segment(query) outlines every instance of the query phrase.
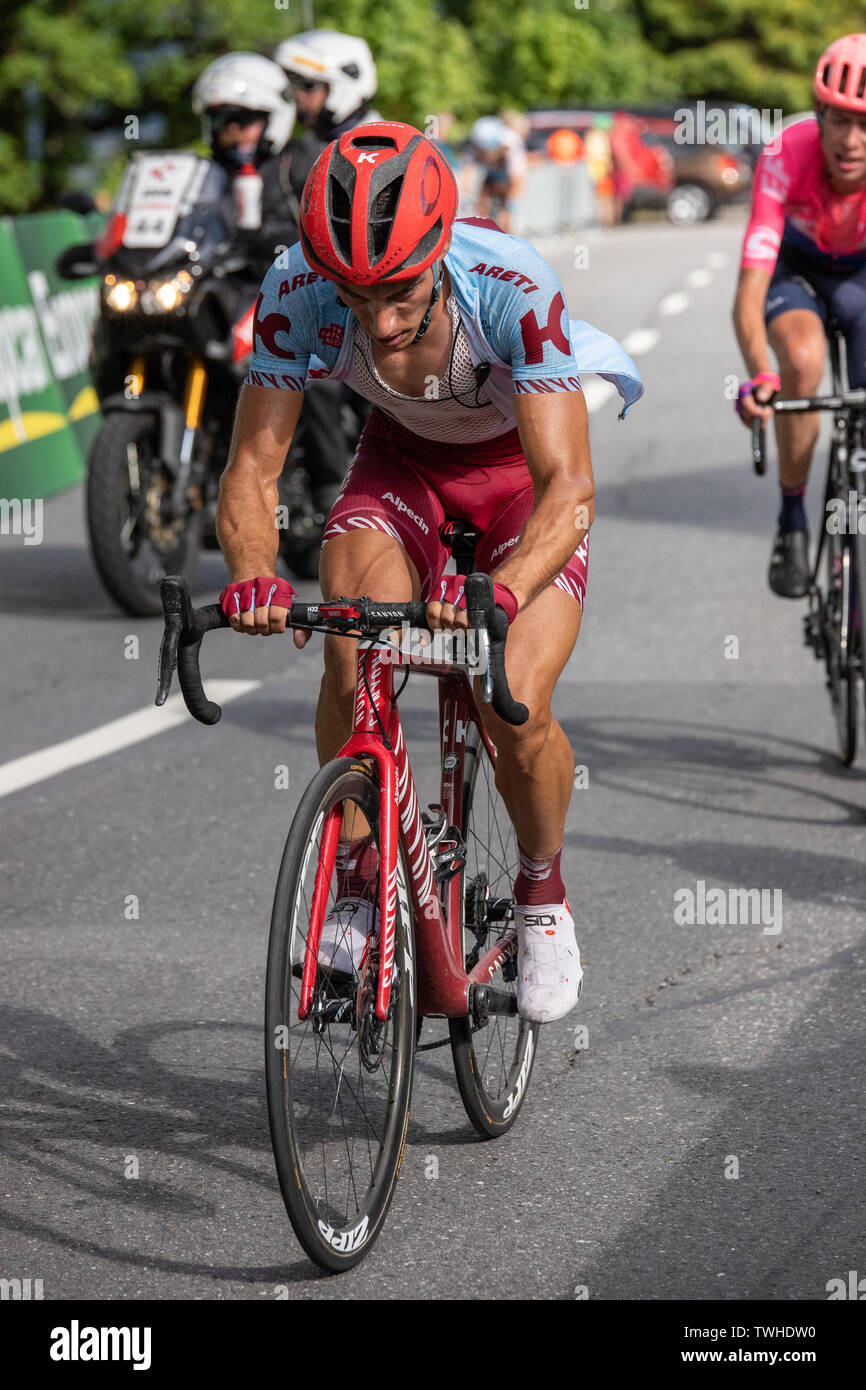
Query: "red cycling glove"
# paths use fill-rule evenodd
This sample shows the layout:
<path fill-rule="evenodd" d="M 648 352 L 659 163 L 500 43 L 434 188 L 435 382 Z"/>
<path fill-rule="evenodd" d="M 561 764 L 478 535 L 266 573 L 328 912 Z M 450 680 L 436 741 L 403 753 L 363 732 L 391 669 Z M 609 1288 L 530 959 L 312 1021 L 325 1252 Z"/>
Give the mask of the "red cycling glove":
<path fill-rule="evenodd" d="M 779 376 L 775 373 L 767 371 L 757 373 L 754 379 L 742 383 L 739 388 L 735 409 L 743 421 L 747 419 L 742 409 L 742 400 L 749 395 L 754 395 L 754 389 L 761 384 L 771 384 L 774 394 L 782 388 Z M 767 404 L 767 402 L 755 402 L 759 404 Z"/>
<path fill-rule="evenodd" d="M 439 593 L 431 592 L 430 600 L 451 604 L 456 608 L 465 610 L 466 606 L 464 594 L 467 575 L 443 575 L 438 582 Z M 518 612 L 518 601 L 509 586 L 493 581 L 494 603 L 503 608 L 511 625 Z"/>
<path fill-rule="evenodd" d="M 266 607 L 272 604 L 289 609 L 297 592 L 284 578 L 272 577 L 257 577 L 252 580 L 231 583 L 224 588 L 220 596 L 220 605 L 228 618 L 246 612 L 254 611 L 258 607 Z"/>

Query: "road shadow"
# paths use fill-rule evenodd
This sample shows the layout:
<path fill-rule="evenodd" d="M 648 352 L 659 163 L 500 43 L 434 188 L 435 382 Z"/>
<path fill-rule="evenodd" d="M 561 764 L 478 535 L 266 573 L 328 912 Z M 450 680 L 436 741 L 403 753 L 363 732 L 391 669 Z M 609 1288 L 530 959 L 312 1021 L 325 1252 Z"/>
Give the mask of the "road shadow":
<path fill-rule="evenodd" d="M 690 1139 L 684 1153 L 676 1153 L 680 1135 L 672 1129 L 663 1168 L 640 1167 L 647 1194 L 643 1212 L 624 1226 L 613 1241 L 600 1240 L 584 1262 L 574 1259 L 574 1285 L 585 1284 L 592 1299 L 826 1299 L 826 1282 L 862 1265 L 863 1197 L 862 1166 L 864 1037 L 861 1024 L 866 1004 L 866 940 L 798 974 L 826 971 L 826 983 L 762 1066 L 653 1063 L 652 1031 L 674 1032 L 680 1011 L 706 1010 L 708 1033 L 712 1026 L 711 1008 L 721 1000 L 728 1001 L 728 1018 L 736 996 L 748 990 L 774 989 L 779 978 L 756 981 L 732 990 L 661 1002 L 640 1016 L 646 1092 L 652 1094 L 654 1077 L 690 1097 L 701 1120 L 699 1140 Z M 583 1055 L 578 1066 L 591 1068 L 618 1042 L 597 1035 L 593 1050 Z"/>
<path fill-rule="evenodd" d="M 619 790 L 646 801 L 692 806 L 750 820 L 797 825 L 814 823 L 814 811 L 770 810 L 759 794 L 770 788 L 816 801 L 822 809 L 821 823 L 856 826 L 866 823 L 866 771 L 859 767 L 845 768 L 830 749 L 772 735 L 765 730 L 749 730 L 707 722 L 617 716 L 572 718 L 557 715 L 574 751 L 576 764 L 587 766 L 590 785 Z M 838 782 L 839 792 L 826 789 L 816 774 Z"/>
<path fill-rule="evenodd" d="M 319 1277 L 315 1267 L 299 1253 L 286 1217 L 286 1248 L 292 1253 L 285 1264 L 261 1266 L 178 1259 L 109 1242 L 92 1234 L 87 1223 L 94 1210 L 89 1198 L 178 1224 L 195 1218 L 218 1219 L 218 1202 L 183 1190 L 182 1185 L 124 1176 L 125 1157 L 155 1150 L 161 1155 L 213 1172 L 253 1185 L 280 1201 L 269 1136 L 263 1068 L 238 1068 L 240 1076 L 212 1078 L 162 1065 L 152 1050 L 174 1033 L 199 1033 L 209 1039 L 236 1038 L 247 1047 L 252 1036 L 260 1049 L 261 1028 L 237 1022 L 186 1020 L 136 1026 L 120 1032 L 110 1046 L 103 1046 L 51 1014 L 8 1006 L 0 1010 L 0 1035 L 5 1040 L 0 1060 L 0 1089 L 5 1117 L 0 1144 L 6 1167 L 13 1162 L 29 1173 L 33 1191 L 61 1191 L 64 1184 L 83 1196 L 81 1218 L 74 1214 L 75 1199 L 65 1212 L 80 1229 L 66 1230 L 50 1219 L 0 1210 L 0 1227 L 82 1254 L 95 1256 L 122 1266 L 255 1284 L 305 1281 Z M 228 1147 L 242 1151 L 242 1158 L 226 1157 Z"/>

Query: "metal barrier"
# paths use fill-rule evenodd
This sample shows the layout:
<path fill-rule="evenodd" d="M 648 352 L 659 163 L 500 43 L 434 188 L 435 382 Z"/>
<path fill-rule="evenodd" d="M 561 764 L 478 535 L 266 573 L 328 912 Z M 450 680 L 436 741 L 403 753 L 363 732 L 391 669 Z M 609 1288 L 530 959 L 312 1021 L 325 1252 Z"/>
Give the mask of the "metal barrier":
<path fill-rule="evenodd" d="M 512 231 L 515 235 L 527 238 L 551 235 L 565 229 L 598 224 L 595 189 L 586 165 L 582 160 L 569 165 L 548 161 L 527 167 L 523 193 L 514 203 Z M 480 170 L 475 178 L 465 172 L 461 182 L 460 216 L 473 216 L 481 175 Z"/>

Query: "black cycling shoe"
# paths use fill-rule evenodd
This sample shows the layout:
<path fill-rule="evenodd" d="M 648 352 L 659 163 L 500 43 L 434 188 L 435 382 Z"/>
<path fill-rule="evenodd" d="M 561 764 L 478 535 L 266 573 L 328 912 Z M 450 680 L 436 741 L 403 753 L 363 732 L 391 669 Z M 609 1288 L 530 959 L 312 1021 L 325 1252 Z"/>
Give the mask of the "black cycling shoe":
<path fill-rule="evenodd" d="M 769 570 L 768 581 L 772 591 L 782 597 L 799 598 L 808 595 L 811 582 L 811 573 L 808 561 L 808 534 L 805 530 L 779 531 L 776 535 Z"/>

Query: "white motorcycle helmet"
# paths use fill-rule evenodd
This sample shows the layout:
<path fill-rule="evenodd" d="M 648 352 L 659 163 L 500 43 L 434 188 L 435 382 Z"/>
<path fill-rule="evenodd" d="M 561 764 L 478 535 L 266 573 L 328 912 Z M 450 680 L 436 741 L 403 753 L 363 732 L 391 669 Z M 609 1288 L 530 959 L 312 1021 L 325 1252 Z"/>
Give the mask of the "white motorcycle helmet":
<path fill-rule="evenodd" d="M 288 76 L 302 77 L 327 84 L 329 89 L 323 109 L 334 125 L 339 125 L 375 95 L 377 88 L 377 70 L 371 51 L 365 39 L 329 30 L 311 30 L 286 40 L 275 50 L 274 59 Z"/>
<path fill-rule="evenodd" d="M 192 96 L 193 111 L 202 117 L 203 136 L 210 144 L 215 156 L 220 162 L 232 163 L 232 154 L 218 145 L 216 117 L 218 110 L 238 109 L 264 114 L 267 118 L 264 131 L 253 153 L 253 162 L 259 163 L 270 155 L 284 149 L 295 123 L 296 109 L 284 72 L 276 63 L 260 55 L 240 52 L 225 55 L 212 63 L 201 73 L 194 86 Z"/>

